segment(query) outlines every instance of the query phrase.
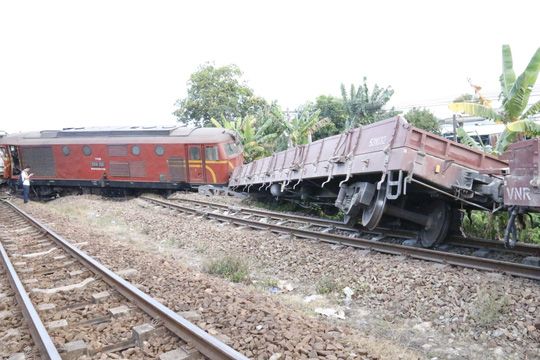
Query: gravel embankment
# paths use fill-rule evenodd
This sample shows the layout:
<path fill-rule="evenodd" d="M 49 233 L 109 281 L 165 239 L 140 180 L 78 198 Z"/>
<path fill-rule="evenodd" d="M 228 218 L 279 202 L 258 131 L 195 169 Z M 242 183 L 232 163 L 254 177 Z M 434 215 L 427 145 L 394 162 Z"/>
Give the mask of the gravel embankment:
<path fill-rule="evenodd" d="M 246 229 L 241 230 L 200 218 L 191 218 L 157 209 L 138 199 L 121 202 L 86 196 L 64 198 L 45 204 L 31 203 L 26 209 L 65 237 L 77 242 L 89 241 L 86 251 L 114 270 L 137 269 L 139 273 L 129 279 L 154 297 L 162 298 L 165 304 L 175 311 L 196 311 L 200 317 L 192 321 L 210 333 L 220 337 L 248 357 L 266 359 L 275 354 L 282 354 L 282 358 L 378 358 L 519 359 L 540 357 L 540 287 L 538 282 L 503 275 L 447 266 L 287 237 Z M 241 285 L 207 274 L 202 270 L 209 260 L 231 255 L 248 260 L 250 264 L 250 279 Z M 343 318 L 325 317 L 319 313 L 332 311 Z M 307 303 L 307 297 L 327 292 L 323 297 Z M 354 292 L 348 296 L 342 291 L 347 287 Z"/>

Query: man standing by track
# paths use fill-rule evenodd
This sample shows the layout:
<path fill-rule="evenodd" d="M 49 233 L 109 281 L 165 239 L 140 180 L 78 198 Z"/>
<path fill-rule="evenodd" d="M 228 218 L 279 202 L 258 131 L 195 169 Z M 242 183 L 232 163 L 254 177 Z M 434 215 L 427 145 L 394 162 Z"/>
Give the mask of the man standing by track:
<path fill-rule="evenodd" d="M 29 172 L 31 168 L 28 166 L 23 169 L 20 175 L 22 179 L 24 204 L 28 203 L 30 184 L 30 178 L 35 174 L 29 174 Z"/>

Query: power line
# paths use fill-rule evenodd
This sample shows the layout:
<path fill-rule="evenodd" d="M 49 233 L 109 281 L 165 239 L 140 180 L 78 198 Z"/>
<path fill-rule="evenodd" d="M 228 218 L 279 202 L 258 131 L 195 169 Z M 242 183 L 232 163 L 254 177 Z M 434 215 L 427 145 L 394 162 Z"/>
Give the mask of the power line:
<path fill-rule="evenodd" d="M 415 108 L 425 108 L 430 107 L 443 106 L 448 105 L 454 102 L 454 98 L 455 99 L 462 95 L 460 95 L 452 98 L 448 97 L 444 97 L 426 100 L 421 102 L 410 104 L 397 104 L 392 107 L 396 110 L 403 110 Z M 487 91 L 483 93 L 484 97 L 489 100 L 498 100 L 499 91 Z M 535 86 L 532 90 L 530 97 L 533 98 L 540 96 L 540 86 Z"/>

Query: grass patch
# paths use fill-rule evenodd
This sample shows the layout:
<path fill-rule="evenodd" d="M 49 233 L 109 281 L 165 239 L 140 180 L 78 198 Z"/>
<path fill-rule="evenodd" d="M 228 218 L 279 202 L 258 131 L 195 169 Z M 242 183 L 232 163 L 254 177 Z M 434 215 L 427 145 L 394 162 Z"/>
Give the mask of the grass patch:
<path fill-rule="evenodd" d="M 277 288 L 278 286 L 278 280 L 274 279 L 264 279 L 256 282 L 256 286 L 267 290 L 271 288 Z"/>
<path fill-rule="evenodd" d="M 87 217 L 88 213 L 88 208 L 85 206 L 79 206 L 72 204 L 61 204 L 63 205 L 57 207 L 57 210 L 59 213 L 67 215 L 71 217 Z"/>
<path fill-rule="evenodd" d="M 183 247 L 184 245 L 184 244 L 183 240 L 178 239 L 177 237 L 171 234 L 168 234 L 165 239 L 164 242 L 167 246 L 174 247 Z"/>
<path fill-rule="evenodd" d="M 317 282 L 316 286 L 316 290 L 318 294 L 323 294 L 340 293 L 345 286 L 335 279 L 336 278 L 325 277 Z"/>
<path fill-rule="evenodd" d="M 249 272 L 249 268 L 248 264 L 246 260 L 240 257 L 230 256 L 224 256 L 226 257 L 214 259 L 209 261 L 205 266 L 206 271 L 210 274 L 221 276 L 230 280 L 237 283 L 242 282 Z"/>
<path fill-rule="evenodd" d="M 479 295 L 477 300 L 474 305 L 474 309 L 472 312 L 472 316 L 475 321 L 481 326 L 488 327 L 493 325 L 504 312 L 504 308 L 508 305 L 508 300 L 506 296 L 500 297 L 496 295 L 486 291 L 479 291 Z"/>

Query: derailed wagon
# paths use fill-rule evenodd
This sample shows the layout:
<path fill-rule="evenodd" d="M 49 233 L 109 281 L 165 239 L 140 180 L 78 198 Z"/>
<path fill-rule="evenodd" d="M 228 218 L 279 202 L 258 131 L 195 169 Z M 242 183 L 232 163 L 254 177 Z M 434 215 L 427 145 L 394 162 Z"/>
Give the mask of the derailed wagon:
<path fill-rule="evenodd" d="M 413 226 L 419 229 L 421 242 L 426 247 L 433 247 L 444 240 L 452 224 L 459 226 L 462 217 L 459 209 L 495 212 L 503 210 L 513 211 L 517 214 L 539 209 L 540 202 L 531 207 L 533 197 L 540 201 L 540 181 L 537 177 L 538 163 L 538 146 L 536 142 L 536 162 L 534 175 L 529 175 L 536 181 L 537 186 L 530 191 L 530 184 L 524 185 L 513 193 L 505 192 L 505 180 L 511 183 L 518 181 L 509 168 L 509 162 L 413 127 L 401 115 L 275 154 L 235 169 L 228 185 L 234 189 L 261 195 L 267 195 L 304 204 L 318 204 L 326 213 L 335 214 L 341 209 L 346 223 L 352 224 L 360 220 L 367 228 L 372 229 L 384 223 L 402 226 Z M 520 167 L 520 149 L 510 151 L 512 158 L 510 165 Z M 520 191 L 530 197 L 525 201 L 509 203 L 509 198 L 515 199 Z M 513 221 L 506 233 L 516 232 Z"/>

